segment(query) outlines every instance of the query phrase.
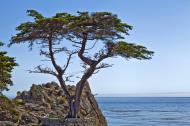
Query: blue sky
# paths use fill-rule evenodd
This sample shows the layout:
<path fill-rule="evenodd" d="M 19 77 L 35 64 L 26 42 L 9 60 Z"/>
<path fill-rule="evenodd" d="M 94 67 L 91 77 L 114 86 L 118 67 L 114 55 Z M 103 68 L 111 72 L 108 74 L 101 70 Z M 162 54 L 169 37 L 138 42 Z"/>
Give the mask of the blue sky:
<path fill-rule="evenodd" d="M 0 6 L 0 40 L 6 43 L 9 43 L 10 37 L 16 33 L 15 27 L 21 23 L 32 19 L 26 16 L 26 9 L 33 9 L 37 10 L 46 16 L 54 15 L 57 12 L 66 12 L 75 14 L 78 11 L 87 11 L 91 12 L 100 11 L 108 11 L 116 14 L 125 22 L 134 26 L 134 28 L 126 39 L 129 42 L 133 42 L 144 45 L 155 52 L 153 59 L 149 61 L 125 60 L 121 58 L 110 60 L 115 65 L 111 68 L 103 70 L 89 80 L 92 89 L 94 93 L 103 94 L 161 94 L 173 93 L 177 95 L 184 94 L 190 96 L 190 49 L 190 0 L 116 0 L 103 0 L 99 1 L 75 0 L 56 0 L 52 1 L 42 0 L 0 0 Z M 3 48 L 8 51 L 10 55 L 15 57 L 20 66 L 14 70 L 13 75 L 14 86 L 5 94 L 14 95 L 19 90 L 28 90 L 33 83 L 41 83 L 51 81 L 56 81 L 55 77 L 37 74 L 29 74 L 26 70 L 34 68 L 37 64 L 42 64 L 41 60 L 42 58 L 38 56 L 38 51 L 28 52 L 27 45 L 24 44 L 20 45 L 16 45 L 10 48 Z"/>

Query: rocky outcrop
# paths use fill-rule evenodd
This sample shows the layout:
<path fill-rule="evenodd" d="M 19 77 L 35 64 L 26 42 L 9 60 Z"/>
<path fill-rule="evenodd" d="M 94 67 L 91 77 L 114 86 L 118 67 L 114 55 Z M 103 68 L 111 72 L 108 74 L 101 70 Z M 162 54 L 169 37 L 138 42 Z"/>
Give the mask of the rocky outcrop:
<path fill-rule="evenodd" d="M 34 125 L 39 124 L 45 119 L 55 119 L 60 120 L 60 119 L 64 120 L 68 112 L 69 108 L 67 99 L 64 95 L 63 91 L 57 83 L 53 82 L 45 84 L 40 85 L 36 85 L 34 83 L 29 91 L 18 92 L 16 97 L 14 100 L 17 104 L 15 108 L 18 113 L 19 111 L 19 119 L 16 124 L 27 126 L 28 125 Z M 82 97 L 80 105 L 80 109 L 81 108 L 79 113 L 80 119 L 85 120 L 91 119 L 93 120 L 95 125 L 98 126 L 107 126 L 107 123 L 94 97 L 91 92 L 90 88 L 88 84 L 86 84 L 86 86 L 83 91 L 82 93 Z M 74 94 L 75 88 L 75 86 L 67 86 L 68 89 L 71 94 Z M 1 121 L 9 121 L 7 120 L 0 120 Z M 83 125 L 79 125 L 77 126 L 81 126 Z M 1 111 L 0 114 L 2 113 Z"/>
<path fill-rule="evenodd" d="M 17 126 L 17 124 L 9 121 L 0 121 L 0 126 Z"/>
<path fill-rule="evenodd" d="M 54 118 L 50 119 L 46 118 L 47 119 L 41 120 L 43 121 L 42 124 L 46 126 L 97 126 L 101 125 L 97 123 L 99 122 L 94 118 L 86 118 L 84 119 L 80 118 L 74 119 L 76 118 L 62 119 L 58 119 Z"/>

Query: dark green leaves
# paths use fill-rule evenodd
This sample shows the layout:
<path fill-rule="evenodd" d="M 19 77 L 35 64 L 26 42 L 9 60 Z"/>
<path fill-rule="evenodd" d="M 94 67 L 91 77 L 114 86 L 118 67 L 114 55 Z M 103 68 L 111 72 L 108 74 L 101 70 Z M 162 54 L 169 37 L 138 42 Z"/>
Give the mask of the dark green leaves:
<path fill-rule="evenodd" d="M 35 10 L 27 10 L 28 16 L 34 17 L 35 20 L 39 20 L 44 18 L 40 13 Z"/>
<path fill-rule="evenodd" d="M 68 27 L 66 27 L 70 21 L 75 19 L 75 17 L 70 15 L 71 14 L 63 13 L 58 13 L 54 16 L 50 18 L 47 18 L 41 15 L 41 14 L 34 10 L 28 10 L 28 15 L 33 17 L 35 20 L 32 22 L 25 22 L 19 25 L 16 29 L 18 32 L 16 35 L 11 38 L 11 42 L 9 45 L 20 43 L 28 42 L 29 44 L 29 45 L 33 45 L 34 42 L 38 44 L 37 42 L 41 41 L 40 45 L 41 44 L 45 44 L 50 37 L 54 41 L 58 40 L 64 36 L 68 33 Z M 32 46 L 28 46 L 30 47 Z"/>
<path fill-rule="evenodd" d="M 114 43 L 113 52 L 114 54 L 125 58 L 127 59 L 131 58 L 140 59 L 138 60 L 147 59 L 151 59 L 152 56 L 154 52 L 153 51 L 149 51 L 146 47 L 139 45 L 137 45 L 133 43 L 129 43 L 122 41 L 117 42 L 115 45 Z"/>
<path fill-rule="evenodd" d="M 14 67 L 18 65 L 19 64 L 15 63 L 15 59 L 12 57 L 10 57 L 6 55 L 7 53 L 8 52 L 0 51 L 0 94 L 1 94 L 3 90 L 8 90 L 8 85 L 12 85 L 11 74 L 12 71 Z M 1 43 L 0 41 L 0 48 L 3 44 L 2 41 Z"/>
<path fill-rule="evenodd" d="M 43 15 L 38 12 L 34 10 L 28 10 L 27 12 L 29 16 L 33 17 L 35 21 L 31 22 L 25 22 L 19 25 L 16 29 L 19 32 L 14 36 L 13 36 L 11 40 L 11 44 L 25 42 L 29 42 L 29 44 L 37 40 L 43 41 L 47 41 L 50 36 L 52 37 L 54 41 L 59 40 L 64 37 L 65 38 L 69 40 L 77 39 L 81 39 L 83 38 L 83 34 L 87 34 L 87 40 L 101 40 L 103 41 L 108 40 L 112 40 L 123 39 L 127 34 L 128 36 L 128 31 L 132 29 L 132 26 L 131 26 L 126 23 L 124 23 L 117 17 L 118 16 L 108 12 L 96 12 L 92 13 L 84 12 L 78 12 L 78 15 L 73 15 L 66 13 L 58 13 L 54 16 L 48 18 L 43 16 Z"/>
<path fill-rule="evenodd" d="M 119 56 L 123 57 L 127 59 L 133 58 L 141 60 L 144 59 L 149 59 L 153 56 L 153 52 L 148 50 L 146 47 L 139 45 L 122 41 L 122 39 L 125 39 L 128 34 L 129 30 L 132 30 L 132 26 L 125 23 L 120 20 L 117 15 L 113 14 L 109 12 L 96 12 L 92 13 L 86 12 L 77 12 L 77 15 L 74 15 L 66 13 L 58 13 L 53 16 L 48 18 L 43 16 L 38 12 L 34 10 L 28 10 L 27 13 L 34 18 L 34 22 L 26 22 L 21 24 L 17 28 L 18 33 L 12 37 L 10 44 L 28 42 L 31 48 L 34 43 L 39 44 L 43 47 L 41 48 L 47 47 L 49 41 L 51 41 L 53 46 L 57 44 L 61 45 L 62 40 L 66 39 L 74 45 L 70 50 L 76 49 L 80 50 L 81 44 L 85 47 L 91 42 L 97 43 L 96 41 L 105 43 L 107 41 L 107 48 L 106 50 L 102 49 L 96 53 L 95 57 L 97 56 L 101 59 L 110 57 L 115 56 Z"/>
<path fill-rule="evenodd" d="M 132 29 L 132 26 L 128 25 L 127 23 L 123 23 L 120 19 L 118 19 L 117 15 L 107 12 L 96 12 L 92 13 L 84 12 L 77 12 L 80 14 L 77 16 L 77 20 L 73 20 L 74 23 L 71 23 L 73 28 L 71 28 L 72 32 L 72 36 L 73 35 L 78 38 L 82 38 L 84 33 L 86 34 L 86 33 L 88 34 L 87 39 L 88 40 L 110 40 L 123 39 L 125 35 L 128 35 L 128 31 Z"/>

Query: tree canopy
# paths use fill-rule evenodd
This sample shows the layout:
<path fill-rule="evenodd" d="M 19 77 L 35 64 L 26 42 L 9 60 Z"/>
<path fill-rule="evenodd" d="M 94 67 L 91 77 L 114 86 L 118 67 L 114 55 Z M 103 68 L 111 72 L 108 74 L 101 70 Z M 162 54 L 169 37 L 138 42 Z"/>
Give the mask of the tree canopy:
<path fill-rule="evenodd" d="M 12 57 L 7 56 L 7 52 L 3 51 L 0 50 L 0 94 L 3 92 L 1 91 L 8 90 L 8 86 L 14 85 L 13 84 L 13 83 L 11 79 L 11 73 L 14 67 L 18 65 L 15 61 L 16 60 Z M 0 43 L 0 48 L 4 45 L 1 41 Z"/>
<path fill-rule="evenodd" d="M 79 12 L 75 15 L 70 14 L 66 13 L 58 13 L 51 17 L 45 17 L 37 11 L 33 10 L 27 10 L 28 16 L 32 16 L 34 20 L 29 22 L 25 22 L 19 25 L 16 29 L 19 32 L 14 36 L 12 37 L 10 45 L 14 44 L 25 43 L 29 43 L 29 48 L 32 49 L 33 45 L 37 44 L 41 46 L 40 54 L 46 57 L 52 62 L 53 68 L 37 66 L 35 70 L 29 72 L 49 74 L 56 76 L 58 80 L 70 102 L 69 103 L 74 105 L 74 107 L 70 106 L 71 112 L 71 117 L 76 117 L 79 109 L 80 97 L 85 84 L 89 78 L 103 68 L 111 67 L 110 63 L 104 63 L 103 61 L 108 58 L 117 57 L 119 56 L 128 59 L 148 60 L 152 57 L 154 52 L 149 50 L 144 46 L 133 43 L 126 42 L 125 39 L 129 34 L 129 30 L 132 30 L 132 26 L 128 24 L 121 21 L 118 16 L 109 12 L 96 12 L 92 13 L 86 12 Z M 77 83 L 76 91 L 75 96 L 71 96 L 66 87 L 66 83 L 67 77 L 65 77 L 65 73 L 67 69 L 71 62 L 73 55 L 77 55 L 83 64 L 82 66 L 85 70 L 83 71 L 82 75 Z M 55 56 L 58 53 L 64 53 L 68 56 L 60 58 L 67 59 L 64 65 L 58 65 Z M 65 46 L 67 42 L 72 43 L 72 47 L 68 48 Z M 97 42 L 99 45 L 98 50 L 91 52 L 97 45 Z"/>

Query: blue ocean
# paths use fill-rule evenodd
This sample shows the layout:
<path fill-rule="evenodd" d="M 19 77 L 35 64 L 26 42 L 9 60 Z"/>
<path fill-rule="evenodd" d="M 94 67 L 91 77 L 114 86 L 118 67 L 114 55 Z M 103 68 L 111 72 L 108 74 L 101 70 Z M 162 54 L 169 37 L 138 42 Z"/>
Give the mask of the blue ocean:
<path fill-rule="evenodd" d="M 190 98 L 188 97 L 98 97 L 97 99 L 100 107 L 106 117 L 109 126 L 190 126 Z"/>

